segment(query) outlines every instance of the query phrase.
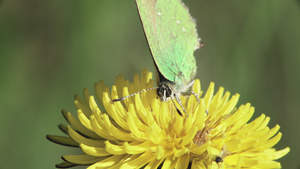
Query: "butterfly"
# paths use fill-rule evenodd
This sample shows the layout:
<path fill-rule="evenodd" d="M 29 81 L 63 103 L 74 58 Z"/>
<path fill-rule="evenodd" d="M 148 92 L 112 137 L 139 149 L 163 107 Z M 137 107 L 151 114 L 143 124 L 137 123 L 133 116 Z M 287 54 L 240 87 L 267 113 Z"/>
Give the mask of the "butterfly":
<path fill-rule="evenodd" d="M 186 112 L 181 103 L 180 96 L 182 94 L 194 94 L 199 102 L 199 100 L 195 93 L 186 91 L 193 85 L 197 67 L 194 55 L 194 51 L 200 47 L 200 39 L 198 36 L 195 22 L 188 10 L 181 0 L 136 0 L 139 15 L 152 57 L 154 61 L 158 76 L 158 80 L 157 87 L 151 89 L 156 89 L 158 95 L 162 101 L 172 100 L 175 106 L 174 99 L 178 102 L 184 112 Z M 181 111 L 176 107 L 178 113 L 182 115 Z M 127 97 L 116 99 L 118 101 Z"/>

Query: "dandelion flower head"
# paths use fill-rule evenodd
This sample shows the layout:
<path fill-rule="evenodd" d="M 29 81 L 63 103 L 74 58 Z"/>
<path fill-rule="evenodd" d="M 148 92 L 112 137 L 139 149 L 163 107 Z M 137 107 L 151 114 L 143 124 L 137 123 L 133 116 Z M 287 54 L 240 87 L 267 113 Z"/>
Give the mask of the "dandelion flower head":
<path fill-rule="evenodd" d="M 58 125 L 67 136 L 47 135 L 49 140 L 59 144 L 81 148 L 82 154 L 78 155 L 62 155 L 63 162 L 55 166 L 59 168 L 65 168 L 80 165 L 86 165 L 90 169 L 113 168 L 143 168 L 147 169 L 161 168 L 165 169 L 176 168 L 180 169 L 191 168 L 208 169 L 229 168 L 281 168 L 280 162 L 275 161 L 290 152 L 288 147 L 279 151 L 272 147 L 278 143 L 282 136 L 279 130 L 279 124 L 272 128 L 267 127 L 270 118 L 263 114 L 254 120 L 250 121 L 255 109 L 249 103 L 236 107 L 239 97 L 239 93 L 232 96 L 221 87 L 215 94 L 214 89 L 214 83 L 210 84 L 206 92 L 201 91 L 200 82 L 197 78 L 191 90 L 199 96 L 200 102 L 193 95 L 180 97 L 182 104 L 189 116 L 180 116 L 171 100 L 164 102 L 158 98 L 155 90 L 149 90 L 128 98 L 121 101 L 112 103 L 111 100 L 126 96 L 153 87 L 152 73 L 147 70 L 143 70 L 140 76 L 136 73 L 133 83 L 127 82 L 121 74 L 117 77 L 115 85 L 110 89 L 101 81 L 95 84 L 95 97 L 85 88 L 83 99 L 76 95 L 75 102 L 78 119 L 64 109 L 62 112 L 69 125 Z"/>

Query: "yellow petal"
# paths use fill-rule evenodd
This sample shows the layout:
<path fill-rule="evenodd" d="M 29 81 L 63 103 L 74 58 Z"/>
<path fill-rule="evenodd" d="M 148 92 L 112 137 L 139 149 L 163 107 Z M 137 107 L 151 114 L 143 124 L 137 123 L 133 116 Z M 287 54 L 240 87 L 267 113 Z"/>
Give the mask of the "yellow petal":
<path fill-rule="evenodd" d="M 148 151 L 143 154 L 140 154 L 138 157 L 127 162 L 122 165 L 121 165 L 120 169 L 131 169 L 140 168 L 147 163 L 155 159 L 154 158 L 154 157 L 152 153 Z"/>
<path fill-rule="evenodd" d="M 108 152 L 107 152 L 105 148 L 103 147 L 105 146 L 100 147 L 90 146 L 84 144 L 80 144 L 80 146 L 83 152 L 88 155 L 97 157 L 108 156 L 112 154 Z"/>

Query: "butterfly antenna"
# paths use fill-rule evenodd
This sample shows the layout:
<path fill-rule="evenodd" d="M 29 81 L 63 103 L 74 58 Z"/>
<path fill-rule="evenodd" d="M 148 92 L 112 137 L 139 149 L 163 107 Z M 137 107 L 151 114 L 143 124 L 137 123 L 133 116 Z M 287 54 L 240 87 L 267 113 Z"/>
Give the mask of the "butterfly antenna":
<path fill-rule="evenodd" d="M 131 94 L 127 96 L 116 99 L 114 99 L 110 101 L 111 103 L 121 101 L 128 98 L 141 93 L 151 90 L 159 88 L 157 87 L 151 87 L 153 88 L 144 89 L 138 92 Z"/>

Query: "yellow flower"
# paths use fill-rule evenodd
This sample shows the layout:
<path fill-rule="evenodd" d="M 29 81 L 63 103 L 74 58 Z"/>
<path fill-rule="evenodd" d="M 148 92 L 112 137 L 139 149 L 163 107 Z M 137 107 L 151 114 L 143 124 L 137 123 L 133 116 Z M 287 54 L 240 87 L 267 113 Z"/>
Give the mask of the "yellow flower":
<path fill-rule="evenodd" d="M 95 84 L 96 100 L 85 88 L 84 99 L 75 96 L 75 104 L 77 108 L 77 119 L 63 109 L 62 113 L 71 126 L 59 125 L 60 129 L 68 135 L 67 137 L 48 135 L 48 139 L 59 144 L 79 147 L 84 154 L 78 155 L 66 155 L 61 157 L 65 161 L 55 167 L 69 167 L 79 165 L 89 165 L 88 169 L 115 168 L 162 168 L 166 169 L 175 168 L 181 169 L 190 168 L 200 169 L 211 168 L 281 168 L 280 162 L 273 161 L 280 158 L 289 153 L 289 148 L 277 151 L 273 147 L 281 138 L 278 125 L 270 129 L 267 125 L 270 119 L 263 114 L 252 122 L 248 122 L 254 113 L 254 108 L 248 103 L 236 108 L 239 97 L 237 93 L 230 98 L 230 92 L 225 92 L 221 86 L 215 95 L 213 82 L 204 95 L 200 88 L 200 81 L 196 79 L 192 89 L 201 98 L 199 103 L 195 96 L 181 96 L 181 101 L 189 116 L 179 116 L 172 101 L 162 102 L 157 96 L 155 90 L 150 90 L 118 102 L 111 103 L 112 100 L 153 87 L 152 73 L 143 70 L 140 78 L 136 73 L 133 84 L 125 80 L 121 74 L 116 80 L 116 86 L 112 86 L 111 93 L 106 85 L 101 81 Z"/>

